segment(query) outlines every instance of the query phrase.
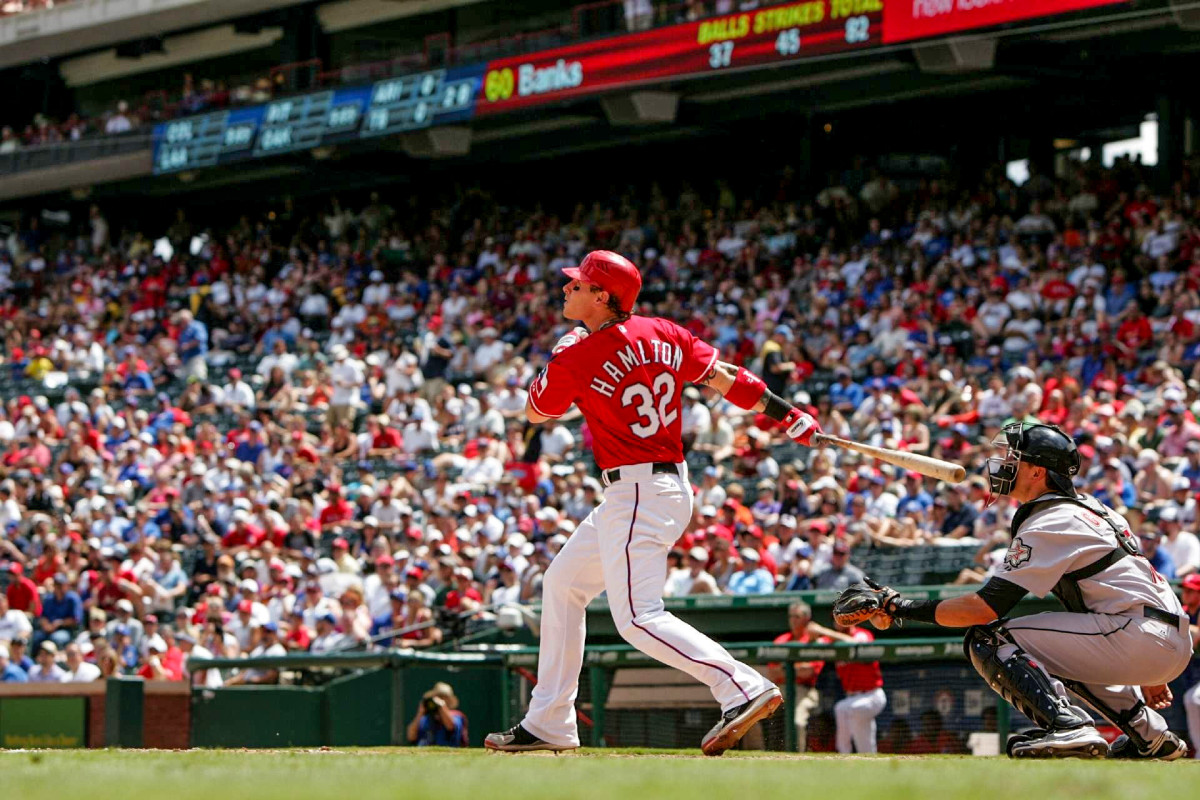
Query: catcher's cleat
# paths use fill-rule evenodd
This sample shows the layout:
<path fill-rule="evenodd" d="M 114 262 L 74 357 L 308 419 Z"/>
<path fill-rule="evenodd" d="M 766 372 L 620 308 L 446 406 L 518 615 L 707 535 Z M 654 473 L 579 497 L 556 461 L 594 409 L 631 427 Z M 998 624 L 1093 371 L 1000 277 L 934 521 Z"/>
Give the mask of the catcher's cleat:
<path fill-rule="evenodd" d="M 732 747 L 758 722 L 771 716 L 782 702 L 783 698 L 778 689 L 771 688 L 746 703 L 724 712 L 720 720 L 705 736 L 702 741 L 702 751 L 706 756 L 719 756 Z"/>
<path fill-rule="evenodd" d="M 1171 761 L 1184 757 L 1187 753 L 1187 747 L 1179 737 L 1172 733 L 1166 732 L 1155 745 L 1144 751 L 1140 750 L 1132 741 L 1129 736 L 1123 734 L 1113 741 L 1109 748 L 1109 758 L 1118 759 L 1138 759 Z"/>
<path fill-rule="evenodd" d="M 508 752 L 549 751 L 558 752 L 577 749 L 575 745 L 558 745 L 543 740 L 535 736 L 518 724 L 507 731 L 492 733 L 485 738 L 484 745 L 486 749 Z"/>
<path fill-rule="evenodd" d="M 1018 735 L 1008 742 L 1007 751 L 1011 758 L 1107 758 L 1109 754 L 1108 742 L 1091 726 L 1084 726 L 1071 729 L 1047 732 L 1040 736 Z"/>

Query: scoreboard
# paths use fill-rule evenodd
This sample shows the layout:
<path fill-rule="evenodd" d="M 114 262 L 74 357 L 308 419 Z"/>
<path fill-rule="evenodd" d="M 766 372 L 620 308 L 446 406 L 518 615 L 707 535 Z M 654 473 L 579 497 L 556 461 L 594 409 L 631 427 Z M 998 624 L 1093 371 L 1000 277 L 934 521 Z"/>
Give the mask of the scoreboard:
<path fill-rule="evenodd" d="M 808 0 L 650 30 L 616 39 L 587 42 L 532 55 L 489 62 L 476 112 L 481 115 L 499 113 L 620 87 L 698 77 L 744 69 L 768 67 L 817 56 L 866 49 L 882 43 L 885 0 Z"/>
<path fill-rule="evenodd" d="M 155 126 L 154 136 L 154 170 L 156 174 L 205 167 L 240 160 L 309 149 L 333 143 L 379 137 L 470 119 L 482 73 L 481 65 L 391 78 L 364 87 L 330 90 L 289 97 L 264 104 L 185 118 Z"/>
<path fill-rule="evenodd" d="M 629 34 L 582 42 L 537 53 L 383 80 L 367 86 L 331 89 L 159 124 L 154 129 L 154 174 L 162 174 L 366 139 L 558 103 L 628 87 L 692 79 L 743 70 L 762 69 L 815 57 L 856 51 L 1086 9 L 1129 4 L 1129 0 L 800 0 Z"/>

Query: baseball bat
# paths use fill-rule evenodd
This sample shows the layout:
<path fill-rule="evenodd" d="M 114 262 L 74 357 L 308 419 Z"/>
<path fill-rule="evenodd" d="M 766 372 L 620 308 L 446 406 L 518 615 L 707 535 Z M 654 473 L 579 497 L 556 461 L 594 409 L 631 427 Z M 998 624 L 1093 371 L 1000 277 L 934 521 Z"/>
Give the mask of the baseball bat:
<path fill-rule="evenodd" d="M 874 446 L 825 434 L 813 434 L 812 441 L 814 446 L 833 446 L 858 452 L 896 466 L 944 481 L 956 483 L 963 481 L 967 474 L 963 466 L 935 458 L 908 452 Z"/>

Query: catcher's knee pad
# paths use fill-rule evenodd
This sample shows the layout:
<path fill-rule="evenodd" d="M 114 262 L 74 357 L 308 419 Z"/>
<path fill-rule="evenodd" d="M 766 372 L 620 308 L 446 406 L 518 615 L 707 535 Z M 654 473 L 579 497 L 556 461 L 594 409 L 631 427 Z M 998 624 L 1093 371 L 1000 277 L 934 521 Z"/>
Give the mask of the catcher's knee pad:
<path fill-rule="evenodd" d="M 964 649 L 970 662 L 993 690 L 1042 728 L 1051 731 L 1072 729 L 1091 724 L 1091 719 L 1056 692 L 1049 678 L 1011 638 L 1001 624 L 968 628 L 964 640 Z M 1003 659 L 998 652 L 1004 645 L 1011 645 L 1015 650 Z"/>

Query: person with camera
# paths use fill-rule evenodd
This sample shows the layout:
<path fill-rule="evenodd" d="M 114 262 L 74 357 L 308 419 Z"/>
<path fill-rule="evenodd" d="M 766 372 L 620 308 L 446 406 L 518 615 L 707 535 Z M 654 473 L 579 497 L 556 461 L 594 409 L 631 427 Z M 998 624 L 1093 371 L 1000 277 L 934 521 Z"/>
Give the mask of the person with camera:
<path fill-rule="evenodd" d="M 458 701 L 451 686 L 443 682 L 437 682 L 433 688 L 424 694 L 416 715 L 407 727 L 407 738 L 409 743 L 421 746 L 463 747 L 468 745 L 467 717 L 458 708 Z"/>

